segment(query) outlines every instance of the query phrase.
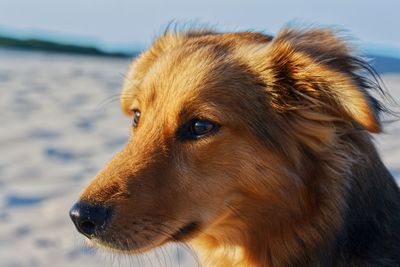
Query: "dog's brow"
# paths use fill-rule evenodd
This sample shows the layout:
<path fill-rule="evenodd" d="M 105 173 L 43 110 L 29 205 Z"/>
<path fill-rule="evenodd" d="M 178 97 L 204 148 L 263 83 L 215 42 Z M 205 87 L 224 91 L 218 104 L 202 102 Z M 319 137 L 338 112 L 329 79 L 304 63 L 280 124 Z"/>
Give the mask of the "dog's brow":
<path fill-rule="evenodd" d="M 147 101 L 149 104 L 153 103 L 156 99 L 157 95 L 155 87 L 154 89 L 153 87 L 150 91 L 149 95 L 147 99 Z"/>

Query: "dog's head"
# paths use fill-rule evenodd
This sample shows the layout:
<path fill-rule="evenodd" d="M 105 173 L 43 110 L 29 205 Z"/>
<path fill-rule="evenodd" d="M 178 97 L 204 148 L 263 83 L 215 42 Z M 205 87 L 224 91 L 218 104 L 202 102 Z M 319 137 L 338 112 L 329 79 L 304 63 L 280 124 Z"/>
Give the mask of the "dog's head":
<path fill-rule="evenodd" d="M 93 180 L 70 213 L 79 231 L 101 244 L 120 250 L 138 252 L 158 246 L 169 241 L 185 241 L 202 236 L 215 241 L 237 242 L 246 231 L 254 231 L 252 222 L 261 220 L 272 229 L 294 217 L 299 219 L 316 205 L 313 195 L 320 193 L 327 188 L 319 188 L 319 182 L 307 176 L 314 168 L 312 160 L 325 155 L 339 144 L 343 134 L 356 130 L 381 131 L 377 115 L 380 105 L 366 90 L 374 85 L 358 73 L 369 69 L 367 65 L 351 55 L 350 49 L 342 39 L 325 29 L 308 30 L 284 29 L 275 38 L 257 33 L 219 33 L 203 31 L 179 33 L 168 33 L 156 40 L 152 47 L 134 60 L 128 73 L 121 96 L 122 110 L 132 118 L 130 139 L 127 145 Z M 341 194 L 343 183 L 329 188 L 333 198 Z M 340 164 L 338 171 L 345 167 Z"/>

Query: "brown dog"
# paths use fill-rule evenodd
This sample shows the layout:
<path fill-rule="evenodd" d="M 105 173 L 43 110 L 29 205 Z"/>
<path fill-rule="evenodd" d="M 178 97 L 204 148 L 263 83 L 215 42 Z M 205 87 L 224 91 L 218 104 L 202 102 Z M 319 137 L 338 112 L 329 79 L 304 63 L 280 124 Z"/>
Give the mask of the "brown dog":
<path fill-rule="evenodd" d="M 156 40 L 150 49 L 134 60 L 127 77 L 121 99 L 123 111 L 133 118 L 129 143 L 94 179 L 71 210 L 71 216 L 78 230 L 98 244 L 121 251 L 139 253 L 172 242 L 189 242 L 201 255 L 206 266 L 400 266 L 400 193 L 393 178 L 382 163 L 368 134 L 381 132 L 379 114 L 384 108 L 371 94 L 380 91 L 373 71 L 365 62 L 354 56 L 344 40 L 328 29 L 284 29 L 275 38 L 254 32 L 218 33 L 210 31 L 168 32 Z M 373 79 L 365 78 L 369 72 Z"/>

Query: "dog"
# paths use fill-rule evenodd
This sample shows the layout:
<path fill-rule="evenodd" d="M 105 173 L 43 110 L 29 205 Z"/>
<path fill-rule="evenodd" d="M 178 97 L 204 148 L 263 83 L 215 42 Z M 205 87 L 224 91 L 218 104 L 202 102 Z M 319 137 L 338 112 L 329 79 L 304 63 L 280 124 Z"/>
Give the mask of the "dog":
<path fill-rule="evenodd" d="M 70 215 L 78 231 L 97 244 L 114 250 L 133 254 L 145 252 L 169 242 L 184 242 L 192 246 L 205 266 L 400 266 L 400 193 L 394 179 L 382 162 L 373 144 L 371 133 L 381 133 L 381 115 L 387 110 L 380 97 L 381 87 L 379 78 L 366 61 L 354 55 L 354 50 L 345 37 L 330 28 L 287 28 L 282 29 L 275 37 L 255 32 L 234 32 L 222 33 L 210 30 L 167 31 L 157 39 L 149 49 L 133 60 L 124 83 L 120 100 L 123 112 L 132 117 L 131 134 L 127 144 L 92 181 L 71 209 Z"/>

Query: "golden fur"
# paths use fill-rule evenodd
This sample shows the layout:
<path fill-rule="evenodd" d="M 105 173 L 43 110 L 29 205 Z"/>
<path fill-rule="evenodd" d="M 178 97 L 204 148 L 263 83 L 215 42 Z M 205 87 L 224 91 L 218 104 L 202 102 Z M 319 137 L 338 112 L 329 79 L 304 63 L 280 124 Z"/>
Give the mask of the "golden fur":
<path fill-rule="evenodd" d="M 374 188 L 397 194 L 394 183 L 375 151 L 368 132 L 377 133 L 382 130 L 377 113 L 383 108 L 368 91 L 380 86 L 365 77 L 362 71 L 371 71 L 367 64 L 355 57 L 346 41 L 329 29 L 289 29 L 281 30 L 276 37 L 251 32 L 219 33 L 209 31 L 167 32 L 156 40 L 151 48 L 134 60 L 128 72 L 121 96 L 122 110 L 131 117 L 137 109 L 142 113 L 137 128 L 132 127 L 130 141 L 97 176 L 81 196 L 81 200 L 96 203 L 113 205 L 115 211 L 110 225 L 97 242 L 108 247 L 128 252 L 142 252 L 169 242 L 187 242 L 193 246 L 206 266 L 349 266 L 333 248 L 347 228 L 349 199 L 357 183 L 374 184 Z M 177 128 L 194 117 L 217 122 L 220 128 L 217 132 L 196 140 L 180 140 L 177 136 Z M 192 221 L 194 229 L 177 238 L 173 234 Z M 368 197 L 360 193 L 360 199 Z M 362 174 L 370 173 L 371 177 Z"/>

